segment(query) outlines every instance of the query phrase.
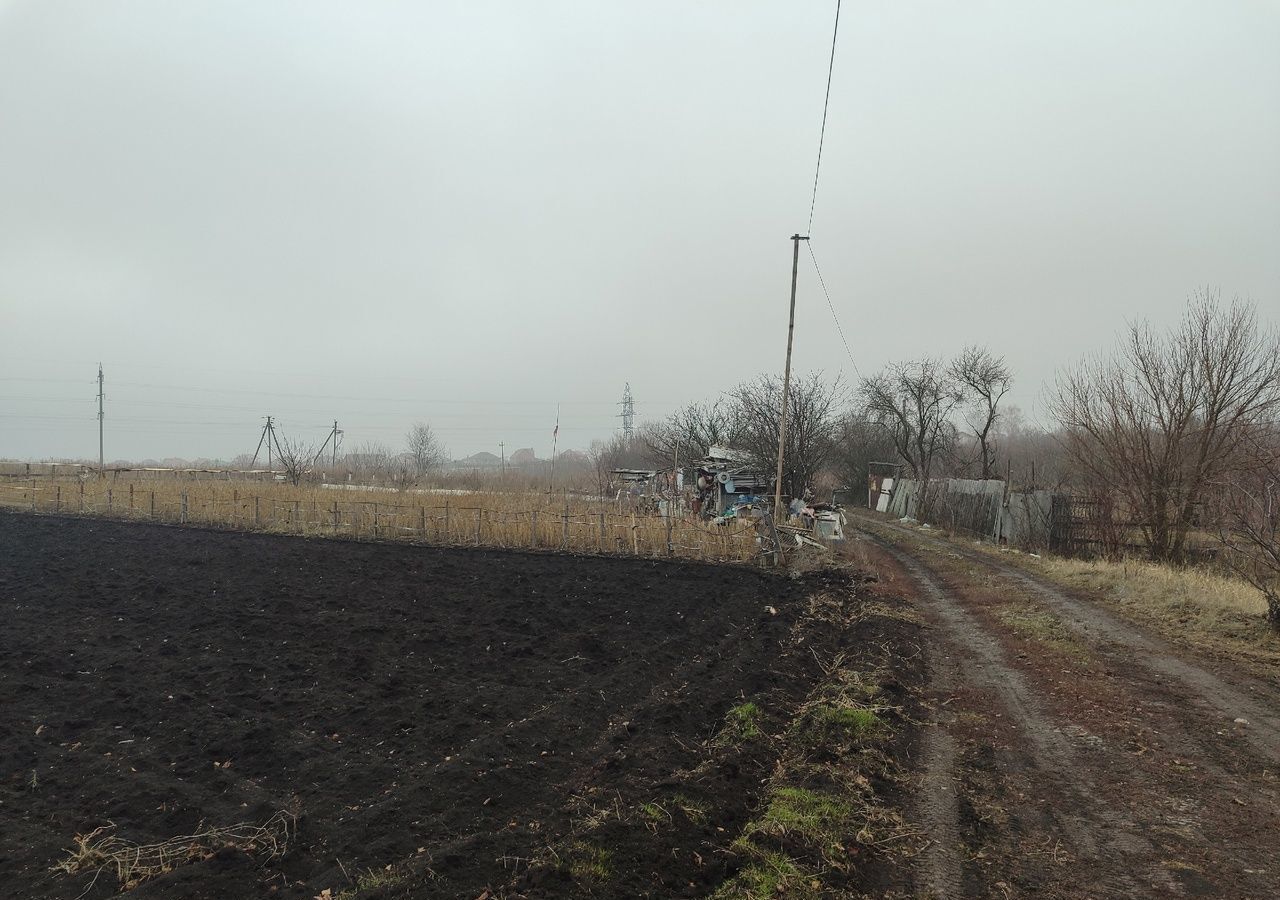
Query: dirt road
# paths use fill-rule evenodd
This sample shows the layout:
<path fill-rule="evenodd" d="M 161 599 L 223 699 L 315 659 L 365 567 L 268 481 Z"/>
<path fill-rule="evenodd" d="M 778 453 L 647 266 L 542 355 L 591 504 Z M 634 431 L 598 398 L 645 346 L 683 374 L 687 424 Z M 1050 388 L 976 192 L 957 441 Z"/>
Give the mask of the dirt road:
<path fill-rule="evenodd" d="M 866 555 L 887 590 L 915 600 L 928 625 L 928 693 L 936 722 L 926 731 L 915 817 L 934 838 L 921 854 L 919 882 L 935 896 L 1164 897 L 1274 897 L 1280 895 L 1280 699 L 1274 688 L 1174 648 L 1084 597 L 1074 596 L 990 555 L 870 516 L 861 518 L 852 553 Z"/>

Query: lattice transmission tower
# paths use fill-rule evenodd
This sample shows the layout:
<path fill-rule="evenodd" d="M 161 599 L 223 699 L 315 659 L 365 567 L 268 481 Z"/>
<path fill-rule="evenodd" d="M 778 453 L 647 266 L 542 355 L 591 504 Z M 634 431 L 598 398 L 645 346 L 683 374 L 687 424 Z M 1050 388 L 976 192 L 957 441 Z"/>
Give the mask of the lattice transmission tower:
<path fill-rule="evenodd" d="M 629 439 L 633 436 L 634 426 L 634 401 L 629 382 L 625 385 L 623 397 L 620 405 L 622 409 L 620 416 L 622 420 L 622 428 L 624 436 Z"/>

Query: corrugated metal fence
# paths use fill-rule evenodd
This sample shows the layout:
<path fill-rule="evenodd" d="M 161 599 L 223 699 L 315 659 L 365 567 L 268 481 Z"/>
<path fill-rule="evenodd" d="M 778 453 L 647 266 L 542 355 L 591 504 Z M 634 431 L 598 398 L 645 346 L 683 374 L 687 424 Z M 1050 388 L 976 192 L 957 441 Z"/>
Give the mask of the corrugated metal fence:
<path fill-rule="evenodd" d="M 886 511 L 893 517 L 921 519 L 920 509 L 928 509 L 927 520 L 955 531 L 963 531 L 994 543 L 1026 548 L 1055 548 L 1059 538 L 1055 533 L 1055 494 L 1046 490 L 1020 492 L 1006 490 L 1006 483 L 1000 480 L 946 479 L 929 480 L 927 495 L 918 480 L 901 479 L 896 482 Z"/>

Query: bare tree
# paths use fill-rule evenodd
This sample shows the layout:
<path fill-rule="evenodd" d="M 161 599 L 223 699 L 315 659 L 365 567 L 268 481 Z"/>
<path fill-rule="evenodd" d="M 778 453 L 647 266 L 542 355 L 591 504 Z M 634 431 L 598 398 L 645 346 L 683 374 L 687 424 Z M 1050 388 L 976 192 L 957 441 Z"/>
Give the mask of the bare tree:
<path fill-rule="evenodd" d="M 886 431 L 911 475 L 922 483 L 922 497 L 927 495 L 927 486 L 939 458 L 952 451 L 956 443 L 957 430 L 951 419 L 954 410 L 964 399 L 964 393 L 948 367 L 935 358 L 924 358 L 909 362 L 892 364 L 875 376 L 862 379 L 859 391 L 863 416 Z"/>
<path fill-rule="evenodd" d="M 979 444 L 981 464 L 981 479 L 992 478 L 995 453 L 993 430 L 1001 414 L 1000 402 L 1012 386 L 1012 375 L 1005 360 L 992 354 L 987 348 L 971 344 L 950 365 L 949 372 L 951 379 L 965 388 L 966 397 L 971 407 L 966 423 L 973 432 Z"/>
<path fill-rule="evenodd" d="M 313 444 L 308 444 L 298 440 L 278 436 L 276 444 L 279 460 L 279 464 L 283 470 L 287 479 L 294 485 L 299 485 L 303 478 L 310 473 L 317 449 Z"/>
<path fill-rule="evenodd" d="M 1207 291 L 1193 297 L 1179 326 L 1161 335 L 1145 324 L 1131 323 L 1113 354 L 1088 361 L 1060 376 L 1051 400 L 1052 410 L 1064 429 L 1063 440 L 1074 465 L 1097 486 L 1117 490 L 1132 514 L 1140 518 L 1145 541 L 1154 559 L 1180 560 L 1207 482 L 1237 464 L 1246 437 L 1280 411 L 1280 341 L 1274 331 L 1260 327 L 1254 306 L 1236 300 L 1228 307 L 1221 306 L 1216 295 Z"/>
<path fill-rule="evenodd" d="M 406 436 L 407 452 L 412 464 L 413 476 L 420 477 L 438 468 L 448 461 L 448 453 L 427 422 L 416 422 Z"/>
<path fill-rule="evenodd" d="M 625 467 L 631 442 L 622 434 L 616 434 L 605 440 L 593 440 L 587 454 L 594 472 L 598 492 L 601 497 L 607 497 L 614 489 L 614 470 Z"/>
<path fill-rule="evenodd" d="M 782 488 L 783 495 L 799 496 L 812 485 L 834 452 L 839 425 L 838 409 L 846 392 L 840 380 L 825 381 L 821 373 L 814 373 L 806 377 L 794 377 L 790 384 Z M 782 377 L 764 375 L 738 386 L 732 393 L 738 419 L 735 445 L 750 455 L 754 466 L 762 472 L 773 472 L 776 466 L 781 415 Z"/>
<path fill-rule="evenodd" d="M 391 449 L 385 444 L 380 442 L 366 441 L 353 450 L 346 453 L 343 458 L 343 466 L 358 479 L 386 477 L 391 475 L 393 464 L 393 455 Z"/>
<path fill-rule="evenodd" d="M 1280 431 L 1273 428 L 1252 436 L 1246 453 L 1250 458 L 1235 469 L 1230 478 L 1220 483 L 1217 523 L 1225 560 L 1235 572 L 1259 589 L 1267 601 L 1267 619 L 1274 629 L 1280 630 Z"/>
<path fill-rule="evenodd" d="M 1060 492 L 1070 491 L 1070 466 L 1061 436 L 1057 429 L 1049 430 L 1028 423 L 1017 405 L 1006 405 L 1002 411 L 995 432 L 994 447 L 997 459 L 993 464 L 997 472 L 1007 467 L 1012 488 L 1025 489 L 1046 488 Z"/>
<path fill-rule="evenodd" d="M 836 474 L 845 486 L 867 487 L 871 462 L 895 461 L 897 454 L 895 444 L 886 431 L 860 411 L 856 411 L 841 419 L 832 460 Z"/>
<path fill-rule="evenodd" d="M 737 398 L 727 397 L 716 401 L 701 403 L 690 403 L 661 422 L 647 423 L 641 430 L 640 437 L 648 451 L 649 461 L 657 467 L 670 466 L 678 444 L 680 457 L 687 460 L 705 455 L 711 446 L 735 446 L 744 429 Z"/>

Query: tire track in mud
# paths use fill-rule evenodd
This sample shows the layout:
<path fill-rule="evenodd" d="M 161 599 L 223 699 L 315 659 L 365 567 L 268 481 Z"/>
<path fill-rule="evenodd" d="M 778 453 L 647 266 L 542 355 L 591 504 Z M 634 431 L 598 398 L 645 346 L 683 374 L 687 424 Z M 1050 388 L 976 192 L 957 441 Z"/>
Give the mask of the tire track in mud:
<path fill-rule="evenodd" d="M 960 858 L 961 840 L 959 802 L 960 788 L 956 772 L 957 750 L 955 741 L 950 731 L 954 718 L 940 706 L 936 722 L 923 733 L 923 748 L 924 776 L 917 799 L 915 815 L 919 822 L 926 827 L 931 840 L 922 853 L 925 867 L 924 887 L 940 898 L 961 896 L 963 892 L 963 873 Z M 958 679 L 958 672 L 951 657 L 941 657 L 936 660 L 931 650 L 929 658 L 930 664 L 929 691 L 936 696 L 941 694 Z"/>
<path fill-rule="evenodd" d="M 1262 758 L 1280 764 L 1280 713 L 1214 673 L 1181 657 L 1175 648 L 1116 617 L 1092 603 L 1079 599 L 1026 571 L 948 542 L 887 522 L 876 522 L 890 530 L 920 539 L 1015 581 L 1046 602 L 1062 622 L 1107 656 L 1123 655 L 1128 662 L 1136 663 L 1154 674 L 1173 680 L 1183 688 L 1207 716 L 1228 721 L 1243 717 L 1248 723 L 1242 735 Z M 1265 685 L 1243 676 L 1240 681 L 1260 693 L 1267 690 Z"/>
<path fill-rule="evenodd" d="M 930 653 L 932 687 L 936 697 L 968 685 L 996 700 L 1025 739 L 1028 747 L 1020 752 L 1018 762 L 1033 778 L 1036 791 L 1060 801 L 1051 804 L 1048 814 L 1056 837 L 1069 847 L 1077 860 L 1085 865 L 1105 854 L 1132 859 L 1131 875 L 1124 870 L 1080 872 L 1081 880 L 1104 896 L 1144 896 L 1153 882 L 1164 882 L 1173 893 L 1174 886 L 1166 873 L 1143 862 L 1158 857 L 1158 851 L 1141 835 L 1144 828 L 1106 805 L 1085 767 L 1080 765 L 1071 739 L 1049 718 L 1031 685 L 1008 662 L 1002 644 L 950 594 L 936 575 L 912 556 L 870 532 L 862 532 L 899 563 L 917 585 L 938 628 Z M 924 852 L 924 885 L 940 898 L 964 896 L 961 829 L 958 819 L 958 754 L 948 726 L 953 718 L 945 714 L 925 736 L 925 770 L 916 813 L 933 839 Z"/>

